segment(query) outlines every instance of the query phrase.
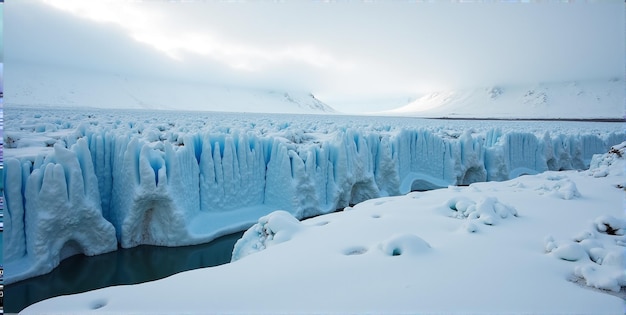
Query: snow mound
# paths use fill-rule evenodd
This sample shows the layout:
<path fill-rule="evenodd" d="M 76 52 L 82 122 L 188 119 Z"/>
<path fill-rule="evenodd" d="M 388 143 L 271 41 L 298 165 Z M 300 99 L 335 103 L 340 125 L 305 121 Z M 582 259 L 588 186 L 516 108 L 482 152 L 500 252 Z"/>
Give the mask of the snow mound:
<path fill-rule="evenodd" d="M 501 219 L 505 219 L 514 216 L 518 215 L 517 210 L 513 207 L 499 202 L 497 198 L 493 197 L 485 197 L 476 202 L 466 197 L 456 197 L 447 201 L 444 210 L 449 216 L 461 219 L 477 220 L 486 225 L 496 225 Z M 477 230 L 477 227 L 471 223 L 466 223 L 464 226 L 468 232 L 473 232 Z"/>
<path fill-rule="evenodd" d="M 276 245 L 290 240 L 294 234 L 305 228 L 299 221 L 288 212 L 282 210 L 278 210 L 260 218 L 258 222 L 251 227 L 243 234 L 242 238 L 237 241 L 234 247 L 232 254 L 231 263 L 251 254 L 264 250 L 268 247 Z"/>
<path fill-rule="evenodd" d="M 392 236 L 388 239 L 380 243 L 379 247 L 386 255 L 391 256 L 398 256 L 406 254 L 412 254 L 410 255 L 420 254 L 429 251 L 431 248 L 430 244 L 418 236 L 413 234 L 397 234 Z"/>
<path fill-rule="evenodd" d="M 626 239 L 624 235 L 626 227 L 626 220 L 612 216 L 606 215 L 598 217 L 590 223 L 590 227 L 571 240 L 557 241 L 551 236 L 546 237 L 545 250 L 561 260 L 580 263 L 574 267 L 573 276 L 575 281 L 581 280 L 585 285 L 593 288 L 615 292 L 619 292 L 626 287 L 626 258 L 625 253 Z"/>
<path fill-rule="evenodd" d="M 578 243 L 571 241 L 556 242 L 551 236 L 546 238 L 545 244 L 545 248 L 546 252 L 551 253 L 558 258 L 563 260 L 570 261 L 578 261 L 585 258 L 589 258 L 583 246 Z"/>
<path fill-rule="evenodd" d="M 589 175 L 597 178 L 602 177 L 606 177 L 610 175 L 622 177 L 625 175 L 626 163 L 625 154 L 626 156 L 626 141 L 619 144 L 612 146 L 608 152 L 603 154 L 593 154 L 590 164 L 590 168 L 586 171 Z M 626 186 L 626 182 L 618 184 L 623 190 Z"/>
<path fill-rule="evenodd" d="M 624 236 L 626 227 L 626 220 L 613 217 L 614 216 L 600 216 L 594 220 L 594 224 L 598 232 L 610 235 Z"/>
<path fill-rule="evenodd" d="M 594 288 L 616 292 L 621 291 L 626 285 L 626 276 L 623 267 L 603 266 L 593 265 L 580 266 L 576 267 L 574 275 L 584 280 L 586 285 Z"/>
<path fill-rule="evenodd" d="M 513 188 L 517 191 L 530 190 L 535 191 L 537 194 L 548 197 L 552 197 L 565 200 L 569 200 L 579 198 L 582 196 L 575 182 L 564 173 L 562 173 L 550 171 L 538 175 L 524 182 L 518 181 L 512 181 L 509 187 Z"/>
<path fill-rule="evenodd" d="M 565 178 L 550 181 L 542 185 L 536 189 L 540 195 L 547 195 L 566 200 L 570 200 L 572 199 L 581 197 L 581 195 L 577 188 L 576 184 L 569 179 Z"/>

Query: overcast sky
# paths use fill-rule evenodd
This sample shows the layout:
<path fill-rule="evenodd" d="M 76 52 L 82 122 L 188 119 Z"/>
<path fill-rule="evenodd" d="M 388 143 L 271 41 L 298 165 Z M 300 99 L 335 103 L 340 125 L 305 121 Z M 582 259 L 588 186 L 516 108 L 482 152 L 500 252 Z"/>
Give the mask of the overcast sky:
<path fill-rule="evenodd" d="M 481 3 L 361 2 L 249 2 L 181 1 L 11 0 L 4 3 L 4 57 L 6 63 L 21 62 L 47 64 L 138 76 L 158 76 L 179 80 L 251 87 L 309 91 L 336 109 L 349 112 L 387 109 L 404 105 L 408 99 L 429 91 L 452 88 L 595 78 L 623 77 L 625 68 L 625 4 L 620 0 L 591 3 Z"/>

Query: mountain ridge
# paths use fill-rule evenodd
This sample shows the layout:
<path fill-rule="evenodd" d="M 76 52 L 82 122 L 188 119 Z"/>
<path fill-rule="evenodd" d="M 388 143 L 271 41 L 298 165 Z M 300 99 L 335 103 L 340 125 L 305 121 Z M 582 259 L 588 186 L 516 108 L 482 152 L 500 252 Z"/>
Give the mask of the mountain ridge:
<path fill-rule="evenodd" d="M 524 85 L 496 85 L 488 87 L 473 88 L 433 92 L 425 95 L 404 106 L 387 111 L 376 113 L 386 115 L 406 115 L 431 118 L 473 118 L 518 119 L 624 119 L 625 84 L 624 79 L 608 79 L 604 80 L 586 80 L 543 83 Z"/>

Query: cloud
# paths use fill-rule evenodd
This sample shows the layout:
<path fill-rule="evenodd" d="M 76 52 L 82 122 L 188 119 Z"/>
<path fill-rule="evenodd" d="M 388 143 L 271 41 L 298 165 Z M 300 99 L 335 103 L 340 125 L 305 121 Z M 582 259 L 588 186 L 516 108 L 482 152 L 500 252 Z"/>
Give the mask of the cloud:
<path fill-rule="evenodd" d="M 56 0 L 10 2 L 5 13 L 6 58 L 116 72 L 264 88 L 308 90 L 323 96 L 332 106 L 333 100 L 349 103 L 365 99 L 401 99 L 437 89 L 624 76 L 626 50 L 624 40 L 625 7 L 620 2 L 560 4 L 538 3 L 517 4 L 507 3 L 475 4 L 411 3 L 407 2 L 337 3 L 290 2 L 286 3 L 249 2 L 245 3 L 136 1 L 108 0 L 102 1 Z"/>
<path fill-rule="evenodd" d="M 176 60 L 184 60 L 186 54 L 194 54 L 212 59 L 236 69 L 251 71 L 262 70 L 276 63 L 294 61 L 319 67 L 339 66 L 333 57 L 313 46 L 294 43 L 288 43 L 279 47 L 265 47 L 261 44 L 249 44 L 244 41 L 227 38 L 214 31 L 219 25 L 199 25 L 204 19 L 189 22 L 190 8 L 180 8 L 180 4 L 175 6 L 171 4 L 165 5 L 158 3 L 137 3 L 122 1 L 93 2 L 72 0 L 60 1 L 45 0 L 46 4 L 80 17 L 103 23 L 108 23 L 118 26 L 132 38 L 153 47 Z M 205 6 L 200 3 L 195 6 Z"/>

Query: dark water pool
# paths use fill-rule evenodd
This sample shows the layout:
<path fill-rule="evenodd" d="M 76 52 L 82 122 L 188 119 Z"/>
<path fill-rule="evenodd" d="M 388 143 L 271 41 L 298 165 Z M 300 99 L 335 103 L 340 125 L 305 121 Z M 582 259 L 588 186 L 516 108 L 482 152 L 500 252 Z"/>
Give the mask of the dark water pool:
<path fill-rule="evenodd" d="M 221 237 L 207 244 L 179 247 L 140 246 L 128 249 L 119 249 L 114 252 L 91 257 L 77 255 L 63 260 L 59 266 L 50 273 L 5 286 L 4 313 L 17 313 L 30 305 L 42 300 L 52 297 L 83 292 L 114 285 L 133 284 L 145 282 L 163 278 L 183 271 L 226 264 L 230 261 L 232 250 L 236 241 L 242 236 L 243 232 L 239 232 Z"/>

